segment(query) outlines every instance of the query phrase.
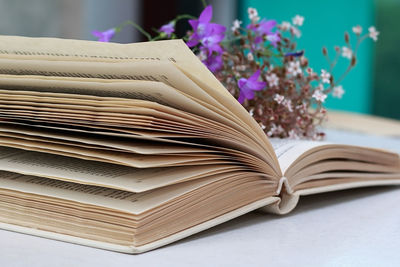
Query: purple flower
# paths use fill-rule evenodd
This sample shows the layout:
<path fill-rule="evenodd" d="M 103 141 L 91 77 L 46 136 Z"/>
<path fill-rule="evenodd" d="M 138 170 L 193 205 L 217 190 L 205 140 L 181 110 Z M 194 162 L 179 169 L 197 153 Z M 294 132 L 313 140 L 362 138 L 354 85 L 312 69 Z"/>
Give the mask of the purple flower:
<path fill-rule="evenodd" d="M 258 34 L 261 35 L 266 34 L 264 35 L 268 35 L 272 34 L 272 29 L 276 26 L 277 22 L 274 20 L 266 20 L 264 19 L 260 22 L 256 24 L 251 24 L 247 27 L 250 29 L 254 31 Z"/>
<path fill-rule="evenodd" d="M 159 30 L 159 31 L 165 33 L 169 39 L 170 37 L 175 30 L 175 24 L 172 20 L 171 22 L 162 26 Z"/>
<path fill-rule="evenodd" d="M 267 20 L 263 19 L 260 23 L 254 24 L 253 23 L 247 26 L 247 28 L 251 30 L 255 33 L 255 37 L 254 42 L 257 45 L 262 43 L 264 39 L 264 36 L 266 36 L 266 39 L 271 42 L 271 43 L 275 48 L 280 40 L 280 37 L 278 33 L 274 32 L 272 32 L 272 29 L 276 26 L 277 22 L 274 20 Z M 256 46 L 256 50 L 261 48 L 258 46 Z"/>
<path fill-rule="evenodd" d="M 91 34 L 98 38 L 98 41 L 103 42 L 109 42 L 113 37 L 115 33 L 115 28 L 112 28 L 110 29 L 102 32 L 98 31 L 94 31 L 90 32 L 93 33 Z"/>
<path fill-rule="evenodd" d="M 193 47 L 200 43 L 201 43 L 213 51 L 219 50 L 219 43 L 224 37 L 224 33 L 227 29 L 223 26 L 215 23 L 210 23 L 212 16 L 212 5 L 208 5 L 202 12 L 197 20 L 189 20 L 189 24 L 193 27 L 193 33 L 187 43 L 188 47 Z"/>
<path fill-rule="evenodd" d="M 223 40 L 224 36 L 225 35 L 211 35 L 202 39 L 202 41 L 203 47 L 208 49 L 208 54 L 211 55 L 213 51 L 214 52 L 221 53 L 223 52 L 223 50 L 220 45 L 220 42 Z"/>
<path fill-rule="evenodd" d="M 258 80 L 260 76 L 260 70 L 257 70 L 253 75 L 248 78 L 249 79 L 243 78 L 239 79 L 238 84 L 240 91 L 239 97 L 238 99 L 239 103 L 243 104 L 244 100 L 247 99 L 253 99 L 254 97 L 254 91 L 259 91 L 266 87 L 266 82 L 262 82 Z"/>
<path fill-rule="evenodd" d="M 214 73 L 221 69 L 223 65 L 222 55 L 220 54 L 217 55 L 213 54 L 214 55 L 209 55 L 206 59 L 202 61 L 207 67 L 210 71 Z"/>
<path fill-rule="evenodd" d="M 270 43 L 276 48 L 277 47 L 277 43 L 280 41 L 280 37 L 278 33 L 274 32 L 276 33 L 272 33 L 268 35 L 267 36 L 267 40 L 271 42 Z"/>

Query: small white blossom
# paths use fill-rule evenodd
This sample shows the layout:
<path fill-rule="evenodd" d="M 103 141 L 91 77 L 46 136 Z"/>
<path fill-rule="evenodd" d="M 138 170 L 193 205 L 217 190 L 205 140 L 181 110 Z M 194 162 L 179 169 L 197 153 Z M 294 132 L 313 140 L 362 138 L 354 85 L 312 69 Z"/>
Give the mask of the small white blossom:
<path fill-rule="evenodd" d="M 312 97 L 318 101 L 323 103 L 327 97 L 327 95 L 323 93 L 321 89 L 317 89 L 319 90 L 315 90 L 312 96 Z"/>
<path fill-rule="evenodd" d="M 317 141 L 321 141 L 323 137 L 324 136 L 318 135 L 320 134 L 315 133 L 312 138 L 312 140 Z"/>
<path fill-rule="evenodd" d="M 284 100 L 285 99 L 284 96 L 283 96 L 279 94 L 275 94 L 274 98 L 274 102 L 275 101 L 279 104 L 281 104 Z"/>
<path fill-rule="evenodd" d="M 292 19 L 292 23 L 295 25 L 302 26 L 304 21 L 304 17 L 299 15 L 297 15 Z"/>
<path fill-rule="evenodd" d="M 374 26 L 372 26 L 368 28 L 369 33 L 369 37 L 375 41 L 377 41 L 379 33 Z"/>
<path fill-rule="evenodd" d="M 197 56 L 201 61 L 205 61 L 207 59 L 207 55 L 202 49 L 199 54 Z"/>
<path fill-rule="evenodd" d="M 255 8 L 249 7 L 248 10 L 248 14 L 249 18 L 252 22 L 253 23 L 257 23 L 259 21 L 260 17 L 258 16 L 258 12 Z"/>
<path fill-rule="evenodd" d="M 252 108 L 249 110 L 249 113 L 252 117 L 254 114 L 254 108 Z"/>
<path fill-rule="evenodd" d="M 362 27 L 359 25 L 352 27 L 352 31 L 357 35 L 360 35 L 362 32 Z"/>
<path fill-rule="evenodd" d="M 351 59 L 353 54 L 352 50 L 349 48 L 345 46 L 343 46 L 342 49 L 342 56 L 346 58 Z"/>
<path fill-rule="evenodd" d="M 307 110 L 307 106 L 303 103 L 301 104 L 296 106 L 296 109 L 301 113 L 299 114 L 304 114 Z M 298 121 L 302 118 L 299 117 L 297 117 L 297 121 Z"/>
<path fill-rule="evenodd" d="M 302 37 L 301 36 L 301 31 L 297 28 L 292 26 L 290 29 L 290 30 L 292 33 L 294 35 L 298 38 Z"/>
<path fill-rule="evenodd" d="M 239 29 L 241 24 L 242 24 L 242 21 L 241 21 L 237 19 L 233 21 L 233 27 L 232 25 L 231 29 L 233 32 Z"/>
<path fill-rule="evenodd" d="M 266 75 L 266 79 L 270 87 L 277 86 L 278 86 L 279 82 L 279 78 L 278 77 L 275 73 L 270 73 L 272 74 Z"/>
<path fill-rule="evenodd" d="M 339 86 L 335 86 L 333 89 L 332 96 L 337 98 L 341 99 L 343 95 L 345 92 L 342 86 L 340 84 Z"/>
<path fill-rule="evenodd" d="M 331 77 L 330 73 L 326 71 L 323 69 L 322 68 L 320 77 L 322 78 L 322 82 L 325 83 L 331 84 L 330 83 L 330 77 Z"/>
<path fill-rule="evenodd" d="M 245 71 L 246 70 L 246 66 L 244 65 L 237 65 L 236 68 L 237 71 Z"/>
<path fill-rule="evenodd" d="M 291 61 L 290 63 L 289 61 L 289 66 L 287 68 L 288 73 L 294 75 L 292 76 L 297 76 L 297 75 L 302 73 L 301 67 L 300 66 L 300 62 L 298 61 L 294 61 L 296 62 Z"/>
<path fill-rule="evenodd" d="M 282 31 L 286 31 L 290 29 L 292 26 L 290 22 L 284 21 L 283 21 L 280 26 L 280 27 Z"/>
<path fill-rule="evenodd" d="M 254 57 L 252 53 L 250 51 L 247 55 L 247 59 L 250 61 L 253 61 L 254 59 Z"/>
<path fill-rule="evenodd" d="M 313 75 L 314 73 L 313 69 L 310 67 L 309 66 L 306 70 L 306 71 L 309 75 Z"/>
<path fill-rule="evenodd" d="M 289 134 L 289 139 L 292 139 L 297 140 L 301 138 L 297 135 L 297 134 L 293 128 L 292 130 L 290 130 L 288 134 Z"/>
<path fill-rule="evenodd" d="M 289 112 L 293 112 L 292 102 L 289 98 L 289 100 L 285 99 L 283 102 L 283 105 L 287 108 Z"/>
<path fill-rule="evenodd" d="M 267 132 L 267 135 L 270 136 L 274 135 L 275 134 L 282 134 L 280 133 L 284 132 L 284 130 L 281 125 L 277 126 L 275 124 L 271 124 L 273 125 L 271 126 L 270 131 Z"/>

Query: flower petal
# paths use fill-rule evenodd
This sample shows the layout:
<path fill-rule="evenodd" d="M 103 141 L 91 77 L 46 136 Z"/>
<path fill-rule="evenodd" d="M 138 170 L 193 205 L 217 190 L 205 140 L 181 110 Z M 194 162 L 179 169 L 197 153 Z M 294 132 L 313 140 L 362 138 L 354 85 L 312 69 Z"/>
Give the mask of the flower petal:
<path fill-rule="evenodd" d="M 241 105 L 242 104 L 244 103 L 245 97 L 244 93 L 243 93 L 241 90 L 239 94 L 238 101 Z"/>
<path fill-rule="evenodd" d="M 238 85 L 241 90 L 246 90 L 245 88 L 246 82 L 247 84 L 247 79 L 245 78 L 241 78 L 240 80 L 239 78 Z"/>
<path fill-rule="evenodd" d="M 226 27 L 222 25 L 214 23 L 211 23 L 207 25 L 211 26 L 210 27 L 213 35 L 214 34 L 220 34 L 225 32 L 226 31 Z"/>
<path fill-rule="evenodd" d="M 256 81 L 257 81 L 260 75 L 260 70 L 258 70 L 251 76 L 250 76 L 249 80 Z"/>
<path fill-rule="evenodd" d="M 199 22 L 200 21 L 196 20 L 190 19 L 192 20 L 188 20 L 189 23 L 192 27 L 195 32 L 198 26 Z"/>
<path fill-rule="evenodd" d="M 212 6 L 210 5 L 208 6 L 204 9 L 200 15 L 198 20 L 201 22 L 206 23 L 210 22 L 212 17 Z"/>
<path fill-rule="evenodd" d="M 247 90 L 243 92 L 246 98 L 250 100 L 254 98 L 254 92 L 251 90 Z"/>
<path fill-rule="evenodd" d="M 197 38 L 195 39 L 191 39 L 186 42 L 186 44 L 188 47 L 192 47 L 196 46 L 199 42 Z M 193 38 L 193 35 L 192 36 Z"/>

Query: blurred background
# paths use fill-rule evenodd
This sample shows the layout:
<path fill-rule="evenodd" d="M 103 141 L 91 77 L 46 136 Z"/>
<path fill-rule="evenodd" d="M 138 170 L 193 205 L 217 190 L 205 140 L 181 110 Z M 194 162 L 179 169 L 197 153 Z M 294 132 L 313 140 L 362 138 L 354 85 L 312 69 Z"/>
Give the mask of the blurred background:
<path fill-rule="evenodd" d="M 304 48 L 314 70 L 328 67 L 321 51 L 322 46 L 326 46 L 332 55 L 334 45 L 344 46 L 343 32 L 350 31 L 352 26 L 361 25 L 365 33 L 370 25 L 375 25 L 380 33 L 378 43 L 371 40 L 365 41 L 360 48 L 358 65 L 346 78 L 342 84 L 346 92 L 341 100 L 330 97 L 326 103 L 329 109 L 350 111 L 366 114 L 372 114 L 391 118 L 400 119 L 400 32 L 398 26 L 400 22 L 400 0 L 328 0 L 324 1 L 314 0 L 303 1 L 293 0 L 278 1 L 266 0 L 207 0 L 207 3 L 212 4 L 214 10 L 213 21 L 225 25 L 229 30 L 233 20 L 237 18 L 247 23 L 247 7 L 254 7 L 258 9 L 260 17 L 282 21 L 291 21 L 291 18 L 298 14 L 306 17 L 302 29 L 302 36 L 298 44 L 300 48 Z M 95 30 L 103 31 L 116 26 L 126 20 L 131 20 L 141 25 L 149 32 L 167 22 L 178 14 L 189 14 L 198 16 L 203 8 L 201 0 L 170 0 L 166 1 L 148 0 L 43 0 L 32 1 L 16 0 L 0 0 L 0 33 L 6 35 L 20 35 L 38 37 L 54 37 L 95 40 L 90 31 Z M 126 27 L 113 41 L 124 43 L 146 41 L 134 28 Z M 184 21 L 177 25 L 177 32 L 182 34 L 190 28 Z M 346 66 L 345 59 L 336 69 L 339 75 Z"/>

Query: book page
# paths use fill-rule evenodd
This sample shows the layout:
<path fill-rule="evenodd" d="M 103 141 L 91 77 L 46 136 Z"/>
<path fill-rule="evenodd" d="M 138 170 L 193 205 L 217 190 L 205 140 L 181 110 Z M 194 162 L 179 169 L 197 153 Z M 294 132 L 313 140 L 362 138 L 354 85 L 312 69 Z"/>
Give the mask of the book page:
<path fill-rule="evenodd" d="M 158 207 L 163 203 L 178 197 L 195 189 L 213 182 L 232 177 L 230 174 L 223 174 L 211 176 L 207 178 L 169 186 L 161 189 L 141 193 L 137 193 L 96 186 L 79 184 L 68 182 L 27 175 L 23 175 L 15 173 L 0 171 L 0 192 L 6 190 L 10 190 L 43 196 L 73 201 L 135 214 L 140 214 L 152 208 Z"/>
<path fill-rule="evenodd" d="M 119 165 L 95 161 L 83 160 L 63 156 L 4 147 L 0 147 L 0 170 L 13 172 L 28 175 L 32 175 L 84 184 L 106 187 L 133 192 L 139 192 L 146 191 L 171 184 L 194 179 L 198 179 L 206 176 L 241 170 L 236 166 L 226 165 L 195 166 L 185 167 L 161 168 L 140 169 Z"/>
<path fill-rule="evenodd" d="M 299 157 L 307 151 L 315 147 L 322 146 L 330 143 L 325 142 L 315 141 L 296 140 L 290 139 L 270 138 L 270 141 L 273 147 L 278 159 L 282 172 L 282 173 L 286 173 L 288 169 Z"/>

